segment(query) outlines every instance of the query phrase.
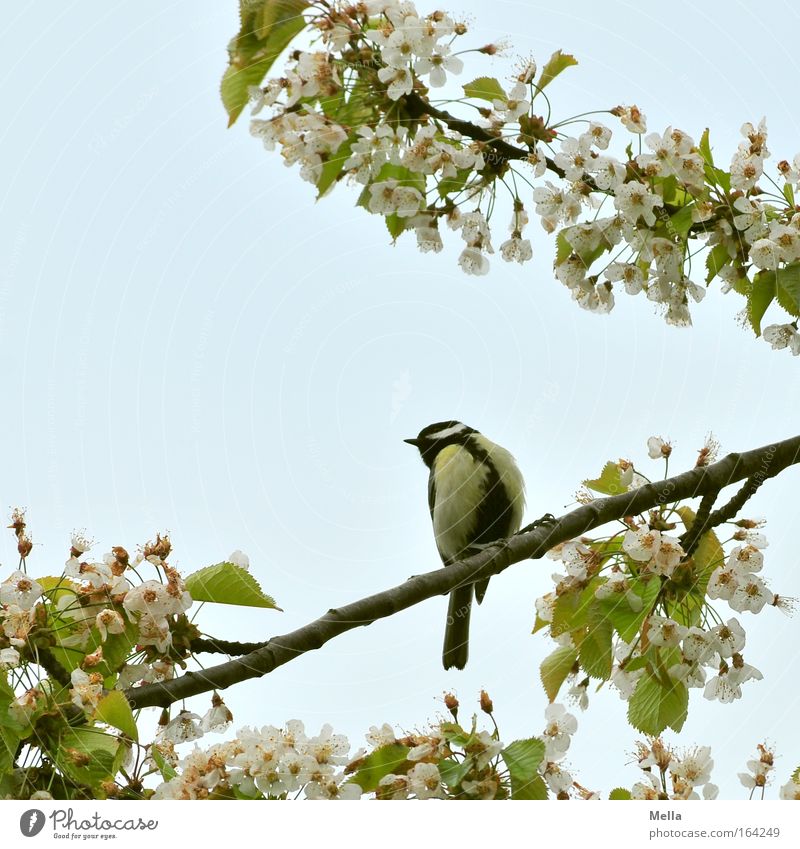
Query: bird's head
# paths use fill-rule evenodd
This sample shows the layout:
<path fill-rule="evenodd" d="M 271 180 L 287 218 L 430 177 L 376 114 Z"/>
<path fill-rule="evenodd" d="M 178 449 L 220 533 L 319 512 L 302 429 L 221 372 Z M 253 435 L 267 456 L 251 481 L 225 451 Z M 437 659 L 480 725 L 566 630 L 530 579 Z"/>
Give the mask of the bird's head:
<path fill-rule="evenodd" d="M 448 445 L 464 443 L 470 434 L 477 434 L 477 430 L 457 421 L 447 421 L 431 424 L 421 430 L 417 437 L 403 440 L 407 443 L 417 447 L 424 462 L 430 467 L 439 451 Z"/>

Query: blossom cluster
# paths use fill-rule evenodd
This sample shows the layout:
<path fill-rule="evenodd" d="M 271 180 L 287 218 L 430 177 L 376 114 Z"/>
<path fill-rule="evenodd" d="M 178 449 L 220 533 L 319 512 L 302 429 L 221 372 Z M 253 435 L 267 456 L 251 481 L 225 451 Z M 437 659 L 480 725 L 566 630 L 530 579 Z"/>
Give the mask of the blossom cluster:
<path fill-rule="evenodd" d="M 301 177 L 316 185 L 321 196 L 343 180 L 363 187 L 358 204 L 385 218 L 392 238 L 413 230 L 421 252 L 440 252 L 444 244 L 439 224 L 459 234 L 462 243 L 458 262 L 465 274 L 484 275 L 489 271 L 505 186 L 513 209 L 498 251 L 504 261 L 522 264 L 533 258 L 531 242 L 524 233 L 532 209 L 546 232 L 557 234 L 556 276 L 580 307 L 601 314 L 613 309 L 617 292 L 644 296 L 673 326 L 691 324 L 691 304 L 701 301 L 712 278 L 719 277 L 723 293 L 734 290 L 752 300 L 754 281 L 772 296 L 759 292 L 758 309 L 743 313 L 758 335 L 765 307 L 774 300 L 795 319 L 800 313 L 796 282 L 800 279 L 800 217 L 793 196 L 800 183 L 800 154 L 769 169 L 766 122 L 742 124 L 740 142 L 726 171 L 714 164 L 707 131 L 700 140 L 673 126 L 648 134 L 645 114 L 633 104 L 557 119 L 543 89 L 575 59 L 558 51 L 540 70 L 533 59 L 524 59 L 506 82 L 482 76 L 464 85 L 459 95 L 431 102 L 430 95 L 462 72 L 466 53 L 489 57 L 505 49 L 503 45 L 461 46 L 469 27 L 440 9 L 424 15 L 408 0 L 369 0 L 358 4 L 334 3 L 306 12 L 308 47 L 292 51 L 283 73 L 249 89 L 254 115 L 271 108 L 271 117 L 252 119 L 251 130 L 271 150 L 279 147 L 286 165 L 299 165 Z M 762 337 L 773 346 L 800 354 L 797 320 L 765 326 Z M 614 155 L 612 121 L 622 124 L 624 152 Z M 475 109 L 464 119 L 443 110 L 441 103 L 462 109 L 465 102 Z M 707 253 L 706 270 L 696 257 L 701 250 Z"/>
<path fill-rule="evenodd" d="M 710 781 L 714 764 L 709 746 L 693 747 L 680 753 L 669 746 L 659 737 L 638 743 L 635 755 L 639 767 L 642 771 L 641 778 L 631 788 L 630 797 L 635 800 L 654 800 L 663 799 L 684 800 L 717 799 L 718 787 Z"/>
<path fill-rule="evenodd" d="M 197 716 L 178 716 L 160 733 L 153 746 L 167 763 L 178 768 L 177 776 L 159 785 L 154 794 L 155 799 L 261 798 L 285 799 L 303 793 L 307 799 L 358 799 L 361 795 L 361 788 L 349 779 L 341 768 L 349 762 L 349 742 L 344 735 L 334 734 L 331 725 L 324 725 L 317 736 L 308 736 L 301 721 L 291 720 L 282 728 L 268 725 L 258 729 L 243 727 L 234 740 L 216 744 L 204 750 L 196 746 L 185 756 L 179 759 L 174 744 L 196 739 L 202 733 Z M 207 724 L 209 730 L 222 730 L 226 723 L 215 726 Z"/>
<path fill-rule="evenodd" d="M 742 697 L 742 684 L 762 679 L 762 673 L 743 658 L 747 635 L 739 618 L 721 615 L 714 603 L 724 601 L 736 614 L 758 614 L 768 606 L 790 613 L 794 600 L 775 594 L 760 575 L 768 542 L 761 530 L 762 521 L 740 519 L 730 522 L 731 538 L 721 543 L 714 529 L 708 529 L 688 553 L 683 546 L 696 515 L 688 508 L 675 503 L 650 512 L 646 517 L 627 517 L 614 534 L 596 539 L 583 538 L 563 543 L 548 553 L 562 564 L 564 571 L 553 575 L 555 590 L 536 600 L 537 628 L 548 627 L 560 650 L 543 664 L 542 677 L 546 690 L 552 683 L 556 691 L 564 681 L 573 683 L 568 695 L 585 707 L 588 702 L 587 688 L 590 676 L 609 680 L 624 701 L 629 701 L 629 719 L 643 731 L 656 734 L 664 730 L 639 726 L 638 701 L 647 699 L 651 686 L 676 697 L 675 715 L 664 723 L 681 726 L 687 709 L 679 704 L 693 687 L 703 690 L 704 698 L 726 704 Z M 600 479 L 585 484 L 604 493 L 631 491 L 649 481 L 628 461 L 609 463 Z M 673 447 L 655 436 L 648 441 L 649 457 L 668 460 Z M 704 447 L 699 464 L 704 465 L 713 457 L 714 445 Z M 551 667 L 558 657 L 565 673 L 553 680 Z M 679 522 L 685 526 L 684 537 L 671 532 Z M 587 489 L 581 500 L 592 499 Z"/>

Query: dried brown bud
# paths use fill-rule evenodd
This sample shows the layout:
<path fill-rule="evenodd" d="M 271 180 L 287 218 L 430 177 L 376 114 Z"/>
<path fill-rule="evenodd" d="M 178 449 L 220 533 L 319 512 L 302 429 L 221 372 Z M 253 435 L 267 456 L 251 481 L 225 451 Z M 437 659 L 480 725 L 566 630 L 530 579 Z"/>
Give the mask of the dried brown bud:
<path fill-rule="evenodd" d="M 456 719 L 459 706 L 459 702 L 455 695 L 451 693 L 444 693 L 444 702 L 447 709 L 453 714 Z"/>
<path fill-rule="evenodd" d="M 481 690 L 480 697 L 480 707 L 482 711 L 488 714 L 493 714 L 493 703 L 487 692 L 485 690 Z"/>
<path fill-rule="evenodd" d="M 19 538 L 18 544 L 17 548 L 19 553 L 22 558 L 26 558 L 30 553 L 32 549 L 33 543 L 28 537 L 23 534 Z"/>
<path fill-rule="evenodd" d="M 168 536 L 166 534 L 163 538 L 158 533 L 155 542 L 149 542 L 144 548 L 143 553 L 145 558 L 153 556 L 159 557 L 162 561 L 168 557 L 171 551 L 171 544 Z"/>

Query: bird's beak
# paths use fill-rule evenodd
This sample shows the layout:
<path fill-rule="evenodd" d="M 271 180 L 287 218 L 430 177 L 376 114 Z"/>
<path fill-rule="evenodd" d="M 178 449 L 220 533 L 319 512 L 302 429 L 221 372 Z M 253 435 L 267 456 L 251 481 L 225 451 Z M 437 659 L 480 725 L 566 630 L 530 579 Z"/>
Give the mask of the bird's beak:
<path fill-rule="evenodd" d="M 402 440 L 406 443 L 412 445 L 416 447 L 419 447 L 419 440 L 416 438 L 409 438 Z"/>

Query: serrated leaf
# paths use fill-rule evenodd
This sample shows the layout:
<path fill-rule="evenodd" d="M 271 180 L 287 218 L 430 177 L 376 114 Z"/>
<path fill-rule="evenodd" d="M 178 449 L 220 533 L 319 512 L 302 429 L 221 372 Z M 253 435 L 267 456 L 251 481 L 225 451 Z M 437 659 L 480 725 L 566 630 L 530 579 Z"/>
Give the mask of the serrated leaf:
<path fill-rule="evenodd" d="M 538 770 L 544 758 L 545 748 L 543 741 L 537 738 L 531 738 L 513 742 L 503 749 L 500 753 L 509 771 L 512 791 L 511 798 L 515 800 L 541 800 L 547 798 L 547 788 Z"/>
<path fill-rule="evenodd" d="M 239 566 L 229 562 L 224 562 L 202 569 L 186 577 L 185 584 L 194 601 L 200 601 L 263 608 L 280 609 L 269 595 L 265 594 L 251 573 Z"/>
<path fill-rule="evenodd" d="M 138 729 L 129 703 L 124 694 L 119 690 L 113 690 L 101 699 L 95 711 L 95 718 L 119 730 L 133 740 L 138 741 Z"/>
<path fill-rule="evenodd" d="M 573 55 L 564 53 L 559 48 L 550 58 L 543 68 L 537 84 L 539 89 L 543 89 L 557 76 L 569 67 L 578 64 L 578 62 Z"/>
<path fill-rule="evenodd" d="M 549 627 L 550 623 L 542 619 L 537 613 L 532 631 L 533 635 L 543 628 Z"/>
<path fill-rule="evenodd" d="M 396 240 L 406 228 L 407 219 L 402 217 L 394 213 L 385 216 L 385 221 L 387 229 L 393 240 Z"/>
<path fill-rule="evenodd" d="M 755 275 L 747 296 L 747 311 L 748 319 L 756 335 L 761 336 L 761 321 L 767 309 L 772 302 L 776 295 L 775 271 L 762 271 Z"/>
<path fill-rule="evenodd" d="M 636 611 L 632 609 L 624 593 L 615 594 L 600 600 L 600 608 L 624 641 L 630 643 L 637 635 L 645 618 L 651 610 L 660 589 L 660 582 L 656 579 L 652 579 L 646 582 L 633 578 L 628 580 L 632 591 L 643 600 L 641 610 Z"/>
<path fill-rule="evenodd" d="M 592 677 L 602 680 L 606 680 L 610 677 L 613 660 L 612 646 L 613 628 L 611 621 L 606 617 L 603 609 L 596 600 L 589 608 L 587 616 L 587 631 L 580 645 L 580 659 L 581 667 Z"/>
<path fill-rule="evenodd" d="M 621 483 L 621 477 L 622 471 L 618 463 L 609 460 L 605 465 L 598 479 L 592 479 L 584 480 L 582 484 L 595 491 L 607 495 L 617 495 L 628 491 L 628 486 Z"/>
<path fill-rule="evenodd" d="M 580 591 L 568 592 L 558 596 L 553 607 L 553 617 L 550 627 L 551 635 L 555 637 L 567 632 L 572 632 L 585 627 L 588 608 L 594 601 L 594 590 L 592 584 Z"/>
<path fill-rule="evenodd" d="M 540 677 L 545 691 L 551 703 L 555 700 L 564 681 L 574 667 L 577 660 L 577 649 L 570 647 L 559 647 L 542 662 L 540 668 Z"/>
<path fill-rule="evenodd" d="M 492 102 L 496 99 L 506 102 L 507 95 L 501 84 L 496 78 L 488 77 L 480 77 L 462 86 L 466 97 L 481 99 Z"/>
<path fill-rule="evenodd" d="M 624 788 L 619 787 L 612 790 L 609 795 L 609 800 L 630 800 L 631 796 L 630 791 Z"/>
<path fill-rule="evenodd" d="M 795 317 L 800 317 L 800 263 L 795 263 L 775 270 L 777 300 L 782 308 Z"/>
<path fill-rule="evenodd" d="M 798 766 L 794 771 L 791 776 L 792 781 L 796 783 L 800 783 L 800 766 Z"/>
<path fill-rule="evenodd" d="M 668 686 L 649 674 L 645 674 L 638 681 L 628 704 L 628 720 L 633 727 L 647 735 L 658 736 L 668 727 L 679 733 L 687 717 L 688 705 L 688 688 L 681 682 L 672 680 Z"/>
<path fill-rule="evenodd" d="M 229 118 L 228 127 L 234 123 L 248 102 L 248 89 L 261 83 L 274 62 L 289 44 L 306 27 L 302 12 L 311 4 L 305 0 L 267 0 L 255 6 L 251 0 L 240 0 L 240 31 L 233 39 L 229 48 L 229 66 L 226 70 L 221 83 L 220 93 Z"/>
<path fill-rule="evenodd" d="M 357 784 L 364 793 L 375 792 L 381 779 L 390 774 L 404 774 L 414 765 L 406 759 L 410 748 L 399 743 L 390 743 L 375 750 L 364 758 L 355 774 L 347 782 Z"/>

